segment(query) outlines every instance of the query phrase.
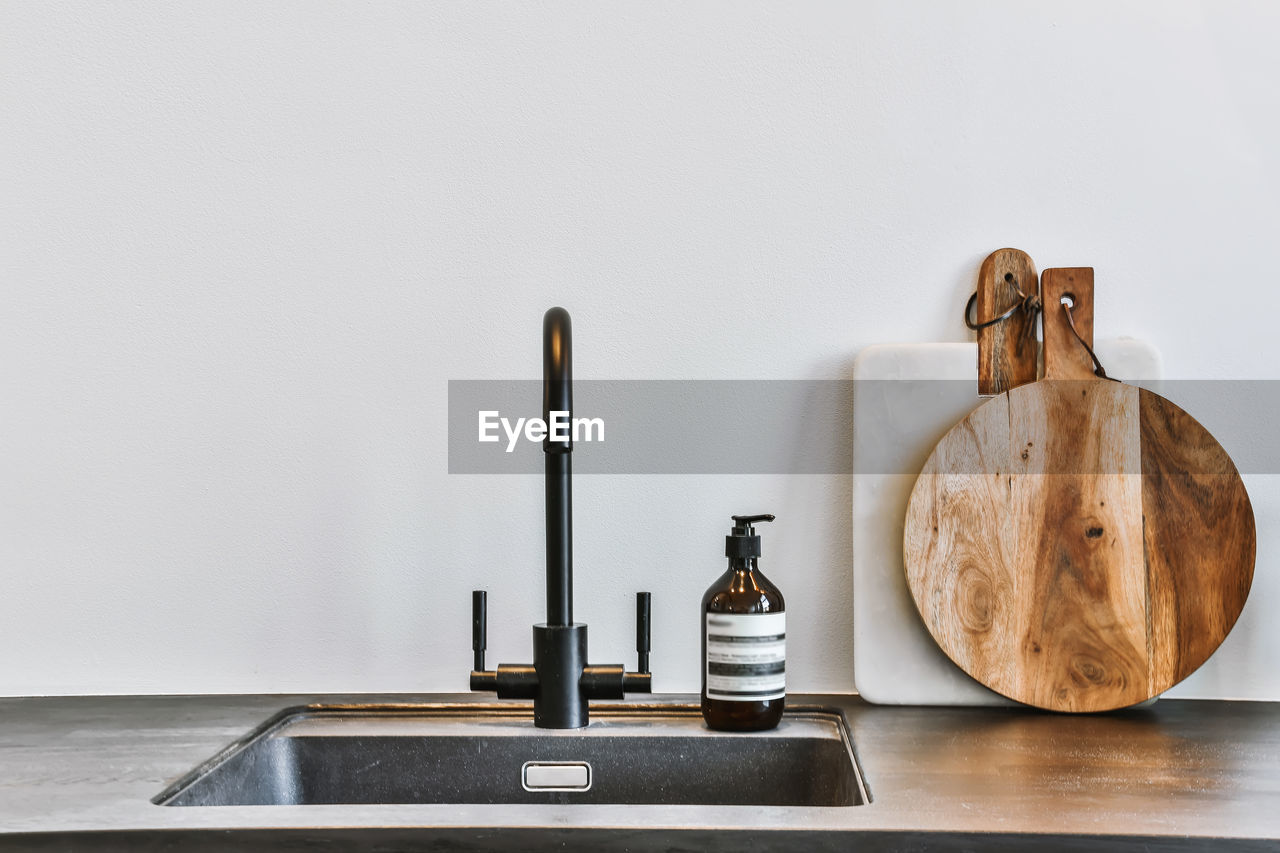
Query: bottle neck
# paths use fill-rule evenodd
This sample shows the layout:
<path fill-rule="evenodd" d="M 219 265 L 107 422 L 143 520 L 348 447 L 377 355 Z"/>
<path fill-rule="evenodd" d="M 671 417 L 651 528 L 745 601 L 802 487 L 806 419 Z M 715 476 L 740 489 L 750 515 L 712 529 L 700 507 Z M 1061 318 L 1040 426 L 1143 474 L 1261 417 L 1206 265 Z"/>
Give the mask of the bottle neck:
<path fill-rule="evenodd" d="M 729 560 L 729 570 L 736 572 L 751 572 L 757 570 L 757 557 L 731 557 Z"/>

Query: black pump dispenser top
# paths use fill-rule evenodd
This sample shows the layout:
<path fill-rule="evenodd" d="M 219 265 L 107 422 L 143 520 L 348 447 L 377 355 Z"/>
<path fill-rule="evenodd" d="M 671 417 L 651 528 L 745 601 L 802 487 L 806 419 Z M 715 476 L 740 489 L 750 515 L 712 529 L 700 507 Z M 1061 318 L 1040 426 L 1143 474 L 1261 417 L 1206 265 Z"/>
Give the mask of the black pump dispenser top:
<path fill-rule="evenodd" d="M 725 555 L 730 558 L 746 558 L 759 557 L 761 553 L 761 538 L 755 533 L 754 524 L 761 522 L 772 522 L 776 516 L 769 514 L 745 516 L 736 515 L 732 516 L 735 523 L 730 536 L 726 536 Z"/>

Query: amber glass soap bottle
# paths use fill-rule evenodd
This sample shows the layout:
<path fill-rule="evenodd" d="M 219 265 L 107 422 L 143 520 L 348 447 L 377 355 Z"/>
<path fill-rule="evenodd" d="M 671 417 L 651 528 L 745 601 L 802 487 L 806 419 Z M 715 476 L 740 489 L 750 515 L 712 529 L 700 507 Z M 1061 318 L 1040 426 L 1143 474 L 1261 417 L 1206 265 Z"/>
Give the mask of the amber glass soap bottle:
<path fill-rule="evenodd" d="M 774 521 L 774 515 L 733 516 L 734 526 L 726 541 L 727 571 L 713 583 L 702 598 L 702 678 L 701 711 L 709 728 L 732 731 L 755 731 L 774 728 L 781 719 L 785 701 L 785 619 L 783 594 L 760 572 L 757 563 L 761 553 L 761 540 L 753 528 L 756 523 Z"/>

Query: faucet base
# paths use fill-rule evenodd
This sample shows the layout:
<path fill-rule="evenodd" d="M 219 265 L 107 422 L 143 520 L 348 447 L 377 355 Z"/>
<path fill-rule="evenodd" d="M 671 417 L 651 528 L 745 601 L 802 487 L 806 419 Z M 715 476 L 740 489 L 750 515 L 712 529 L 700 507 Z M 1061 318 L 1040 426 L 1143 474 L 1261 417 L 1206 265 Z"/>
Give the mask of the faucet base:
<path fill-rule="evenodd" d="M 651 676 L 647 671 L 627 672 L 622 664 L 587 664 L 587 626 L 581 622 L 568 625 L 534 625 L 534 664 L 500 664 L 495 671 L 473 669 L 470 675 L 471 690 L 496 692 L 499 699 L 533 699 L 535 726 L 543 728 L 570 729 L 586 727 L 589 722 L 589 700 L 615 700 L 625 698 L 625 692 L 651 692 Z M 646 635 L 640 646 L 647 649 L 647 619 L 643 619 Z M 483 666 L 483 658 L 477 653 L 476 662 Z"/>
<path fill-rule="evenodd" d="M 582 622 L 569 625 L 537 624 L 533 626 L 534 669 L 537 674 L 537 693 L 534 704 L 534 722 L 536 727 L 564 729 L 585 727 L 588 723 L 588 697 L 581 684 L 583 673 L 587 666 L 587 625 Z"/>

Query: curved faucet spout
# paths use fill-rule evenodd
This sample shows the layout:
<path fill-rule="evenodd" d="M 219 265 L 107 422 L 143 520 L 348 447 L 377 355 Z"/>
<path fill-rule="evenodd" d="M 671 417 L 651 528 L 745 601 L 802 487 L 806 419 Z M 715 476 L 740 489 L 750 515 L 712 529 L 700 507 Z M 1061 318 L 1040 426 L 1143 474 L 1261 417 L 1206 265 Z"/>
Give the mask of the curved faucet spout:
<path fill-rule="evenodd" d="M 552 441 L 552 429 L 544 440 L 545 463 L 546 559 L 547 625 L 572 625 L 572 550 L 571 435 L 567 434 L 563 440 Z M 559 306 L 545 312 L 543 330 L 543 419 L 549 426 L 553 424 L 553 413 L 564 413 L 563 418 L 572 418 L 571 324 L 568 312 Z"/>
<path fill-rule="evenodd" d="M 543 421 L 551 425 L 553 412 L 569 413 L 565 417 L 571 417 L 572 407 L 572 352 L 570 316 L 564 308 L 554 307 L 545 312 L 543 327 Z M 550 432 L 544 442 L 544 451 L 549 453 L 568 452 L 572 450 L 571 438 L 553 442 Z"/>

